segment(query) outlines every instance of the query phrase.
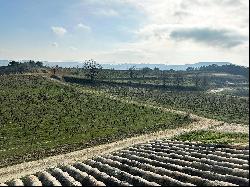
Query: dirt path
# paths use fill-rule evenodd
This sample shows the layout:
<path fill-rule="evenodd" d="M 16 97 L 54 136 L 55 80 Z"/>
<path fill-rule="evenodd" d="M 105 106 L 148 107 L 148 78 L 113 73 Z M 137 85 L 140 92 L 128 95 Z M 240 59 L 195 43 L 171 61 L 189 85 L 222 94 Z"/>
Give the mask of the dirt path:
<path fill-rule="evenodd" d="M 190 114 L 190 117 L 195 120 L 195 121 L 187 126 L 169 130 L 161 131 L 154 133 L 148 134 L 126 139 L 119 141 L 107 144 L 97 146 L 65 154 L 50 157 L 42 159 L 37 161 L 25 162 L 17 165 L 11 166 L 4 168 L 0 168 L 0 183 L 13 178 L 19 178 L 26 175 L 35 173 L 39 171 L 47 169 L 47 168 L 56 166 L 59 164 L 71 164 L 77 161 L 83 161 L 87 159 L 101 154 L 105 154 L 119 150 L 133 145 L 150 141 L 163 138 L 170 138 L 177 135 L 187 132 L 204 129 L 203 130 L 219 127 L 227 123 L 211 119 L 200 117 L 196 115 Z M 186 114 L 185 112 L 168 109 L 151 105 L 147 105 L 145 106 L 157 108 L 164 111 L 169 111 L 181 114 Z M 119 101 L 132 103 L 140 105 L 146 105 L 132 101 L 129 101 L 112 97 L 112 99 L 121 100 Z M 79 91 L 83 91 L 81 88 Z M 63 84 L 68 84 L 64 83 L 60 82 Z"/>
<path fill-rule="evenodd" d="M 218 132 L 229 132 L 240 133 L 244 133 L 249 134 L 249 127 L 248 125 L 236 124 L 228 124 L 227 123 L 211 128 L 211 130 Z"/>

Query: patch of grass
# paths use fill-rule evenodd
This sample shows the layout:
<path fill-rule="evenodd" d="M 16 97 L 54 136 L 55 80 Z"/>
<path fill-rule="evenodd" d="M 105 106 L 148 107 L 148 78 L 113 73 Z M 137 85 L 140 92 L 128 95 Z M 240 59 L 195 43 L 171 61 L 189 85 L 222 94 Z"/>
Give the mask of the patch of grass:
<path fill-rule="evenodd" d="M 202 131 L 196 131 L 182 134 L 173 138 L 172 139 L 172 140 L 185 141 L 199 141 L 203 143 L 207 143 L 226 144 L 247 144 L 249 141 L 249 135 L 245 133 L 226 133 L 211 131 L 206 131 L 200 130 Z"/>
<path fill-rule="evenodd" d="M 0 166 L 3 166 L 29 160 L 41 158 L 49 155 L 53 155 L 80 149 L 87 147 L 117 140 L 146 133 L 167 129 L 179 127 L 190 123 L 191 119 L 187 116 L 162 111 L 157 109 L 126 103 L 108 98 L 95 92 L 81 91 L 74 86 L 63 85 L 38 76 L 24 75 L 10 75 L 8 76 L 0 76 Z"/>

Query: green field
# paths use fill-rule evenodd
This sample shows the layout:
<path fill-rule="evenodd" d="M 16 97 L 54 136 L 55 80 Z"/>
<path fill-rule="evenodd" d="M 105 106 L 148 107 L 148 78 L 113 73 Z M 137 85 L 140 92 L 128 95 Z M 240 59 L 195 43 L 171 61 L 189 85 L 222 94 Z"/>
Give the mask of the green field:
<path fill-rule="evenodd" d="M 191 132 L 180 135 L 173 138 L 172 139 L 172 140 L 185 141 L 198 141 L 204 143 L 224 144 L 248 144 L 249 142 L 249 135 L 246 133 L 223 132 L 205 131 L 193 131 L 195 132 Z"/>
<path fill-rule="evenodd" d="M 9 75 L 0 77 L 0 167 L 21 162 L 25 160 L 32 160 L 60 153 L 67 152 L 87 147 L 117 140 L 137 135 L 160 130 L 174 128 L 190 123 L 192 121 L 186 116 L 182 116 L 178 114 L 164 112 L 160 110 L 139 105 L 126 103 L 103 96 L 94 92 L 80 91 L 74 85 L 70 86 L 59 83 L 42 77 L 29 75 Z"/>
<path fill-rule="evenodd" d="M 239 97 L 228 95 L 208 93 L 204 91 L 182 91 L 177 88 L 174 90 L 147 88 L 136 87 L 115 85 L 106 84 L 98 85 L 90 85 L 82 84 L 83 88 L 88 88 L 98 90 L 117 97 L 135 101 L 143 103 L 147 103 L 152 105 L 184 111 L 196 114 L 205 117 L 219 120 L 231 123 L 236 123 L 249 124 L 249 97 Z M 81 80 L 79 77 L 79 85 Z"/>

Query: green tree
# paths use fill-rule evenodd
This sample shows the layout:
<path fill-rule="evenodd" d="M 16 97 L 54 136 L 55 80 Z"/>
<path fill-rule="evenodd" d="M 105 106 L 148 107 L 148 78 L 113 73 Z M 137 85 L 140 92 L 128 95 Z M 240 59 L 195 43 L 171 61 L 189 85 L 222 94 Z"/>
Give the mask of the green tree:
<path fill-rule="evenodd" d="M 31 67 L 35 67 L 36 66 L 36 62 L 32 60 L 29 60 L 26 64 Z"/>
<path fill-rule="evenodd" d="M 141 69 L 141 70 L 143 77 L 144 78 L 146 74 L 150 72 L 151 71 L 153 70 L 148 67 L 145 67 Z"/>
<path fill-rule="evenodd" d="M 158 77 L 159 79 L 161 76 L 161 70 L 157 67 L 155 67 L 154 70 L 154 75 Z"/>
<path fill-rule="evenodd" d="M 41 67 L 43 67 L 43 62 L 39 61 L 37 61 L 36 64 L 36 66 Z"/>
<path fill-rule="evenodd" d="M 188 71 L 193 71 L 196 70 L 192 67 L 189 67 L 185 70 Z"/>
<path fill-rule="evenodd" d="M 11 66 L 18 66 L 20 63 L 16 61 L 10 61 L 8 65 Z"/>

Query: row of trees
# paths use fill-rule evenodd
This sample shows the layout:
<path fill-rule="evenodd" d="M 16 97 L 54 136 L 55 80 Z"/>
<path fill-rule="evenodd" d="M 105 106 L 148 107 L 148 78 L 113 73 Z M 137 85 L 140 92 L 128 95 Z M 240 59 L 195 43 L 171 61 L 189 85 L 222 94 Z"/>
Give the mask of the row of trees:
<path fill-rule="evenodd" d="M 228 73 L 236 75 L 241 75 L 247 78 L 249 77 L 249 67 L 240 66 L 232 64 L 219 66 L 216 64 L 211 64 L 213 65 L 198 67 L 200 68 L 193 68 L 191 67 L 187 68 L 187 71 L 196 71 L 211 72 L 224 73 Z"/>
<path fill-rule="evenodd" d="M 9 66 L 1 66 L 0 69 L 0 74 L 6 74 L 21 73 L 36 72 L 40 70 L 38 69 L 45 68 L 42 61 L 34 61 L 30 60 L 30 61 L 23 62 L 15 61 L 10 61 L 8 65 Z"/>
<path fill-rule="evenodd" d="M 43 62 L 39 61 L 35 61 L 37 62 L 31 60 L 26 62 L 11 61 L 9 62 L 8 66 L 15 67 L 25 66 L 28 67 L 43 67 Z"/>
<path fill-rule="evenodd" d="M 172 82 L 174 85 L 179 86 L 184 85 L 185 79 L 185 73 L 178 71 L 170 70 L 166 71 L 162 71 L 157 68 L 153 69 L 146 67 L 139 70 L 138 70 L 133 66 L 127 71 L 130 79 L 136 79 L 139 72 L 142 76 L 142 79 L 146 78 L 145 76 L 153 72 L 157 74 L 158 75 L 158 79 L 162 81 L 162 85 L 166 86 L 168 82 Z M 77 68 L 81 71 L 82 69 L 84 72 L 85 77 L 89 78 L 92 81 L 96 80 L 99 77 L 100 73 L 106 72 L 107 75 L 107 71 L 102 69 L 102 66 L 92 59 L 84 62 L 82 68 Z M 197 72 L 193 78 L 192 76 L 192 82 L 194 82 L 195 86 L 198 87 L 202 87 L 204 88 L 208 86 L 208 80 L 206 77 L 202 76 L 201 78 Z M 116 71 L 114 70 L 108 70 L 111 71 Z M 103 78 L 105 79 L 105 75 Z"/>
<path fill-rule="evenodd" d="M 205 67 L 196 68 L 196 69 L 190 67 L 185 71 L 165 70 L 161 70 L 157 68 L 152 69 L 148 67 L 145 67 L 141 69 L 136 69 L 134 66 L 125 71 L 113 70 L 103 70 L 102 66 L 92 59 L 90 60 L 86 60 L 81 68 L 71 68 L 67 71 L 72 74 L 74 72 L 79 75 L 83 75 L 92 81 L 93 81 L 99 78 L 105 80 L 108 78 L 109 80 L 118 79 L 123 79 L 129 81 L 128 79 L 135 81 L 141 80 L 143 82 L 149 82 L 153 80 L 153 84 L 174 85 L 178 86 L 183 85 L 191 83 L 197 87 L 208 87 L 209 83 L 208 77 L 200 74 L 202 72 L 226 72 L 236 74 L 242 74 L 244 75 L 249 74 L 249 68 L 239 66 L 231 65 L 220 66 L 216 65 L 212 65 Z M 59 74 L 61 70 L 63 71 L 67 70 L 62 68 L 56 67 L 51 68 L 43 66 L 43 62 L 30 60 L 26 62 L 10 61 L 8 66 L 0 68 L 0 74 L 2 69 L 3 72 L 20 73 L 31 72 L 31 70 L 35 70 L 43 67 L 52 70 L 54 75 Z M 190 74 L 191 76 L 187 75 Z"/>

